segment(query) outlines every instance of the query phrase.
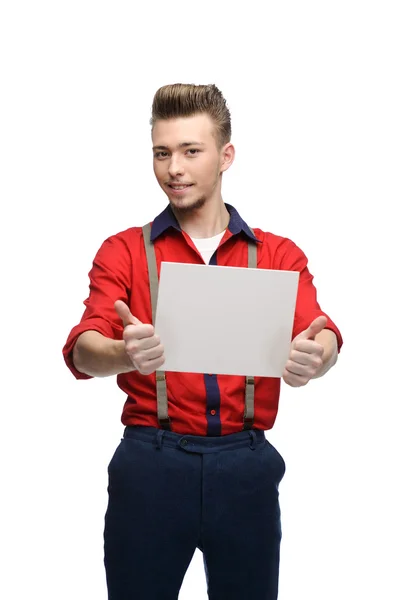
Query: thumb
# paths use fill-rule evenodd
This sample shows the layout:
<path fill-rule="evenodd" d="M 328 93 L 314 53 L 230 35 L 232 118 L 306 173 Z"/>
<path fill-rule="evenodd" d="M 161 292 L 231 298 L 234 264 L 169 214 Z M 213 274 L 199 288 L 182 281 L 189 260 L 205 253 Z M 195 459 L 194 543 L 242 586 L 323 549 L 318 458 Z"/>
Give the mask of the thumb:
<path fill-rule="evenodd" d="M 114 304 L 115 309 L 117 313 L 121 319 L 125 328 L 128 325 L 140 325 L 143 323 L 132 315 L 129 308 L 126 303 L 121 300 L 117 300 Z"/>
<path fill-rule="evenodd" d="M 303 337 L 303 339 L 309 339 L 314 340 L 315 336 L 322 331 L 325 327 L 327 323 L 327 318 L 324 316 L 318 316 L 303 333 L 301 337 Z"/>

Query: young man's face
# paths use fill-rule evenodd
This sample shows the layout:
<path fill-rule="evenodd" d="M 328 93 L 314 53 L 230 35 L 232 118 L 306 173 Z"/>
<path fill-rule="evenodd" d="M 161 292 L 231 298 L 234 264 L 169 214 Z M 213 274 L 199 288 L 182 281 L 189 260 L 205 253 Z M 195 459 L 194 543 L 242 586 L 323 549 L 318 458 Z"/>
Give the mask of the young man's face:
<path fill-rule="evenodd" d="M 213 133 L 214 125 L 211 118 L 206 114 L 197 114 L 195 116 L 157 121 L 154 126 L 152 134 L 153 150 L 153 162 L 154 172 L 158 182 L 167 195 L 172 206 L 179 211 L 186 212 L 201 208 L 204 204 L 212 199 L 220 200 L 221 188 L 221 173 L 227 169 L 234 160 L 234 147 L 229 142 L 219 151 Z M 177 190 L 176 186 L 188 186 Z"/>

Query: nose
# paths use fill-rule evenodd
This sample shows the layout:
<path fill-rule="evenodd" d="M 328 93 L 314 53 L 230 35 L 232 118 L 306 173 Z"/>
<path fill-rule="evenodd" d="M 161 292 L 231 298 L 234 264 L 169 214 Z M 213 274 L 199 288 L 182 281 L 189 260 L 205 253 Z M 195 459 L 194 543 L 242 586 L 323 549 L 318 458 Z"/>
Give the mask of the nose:
<path fill-rule="evenodd" d="M 184 169 L 182 164 L 178 159 L 178 158 L 172 156 L 169 163 L 169 169 L 168 167 L 169 174 L 171 178 L 175 178 L 177 176 L 183 176 L 184 174 Z"/>

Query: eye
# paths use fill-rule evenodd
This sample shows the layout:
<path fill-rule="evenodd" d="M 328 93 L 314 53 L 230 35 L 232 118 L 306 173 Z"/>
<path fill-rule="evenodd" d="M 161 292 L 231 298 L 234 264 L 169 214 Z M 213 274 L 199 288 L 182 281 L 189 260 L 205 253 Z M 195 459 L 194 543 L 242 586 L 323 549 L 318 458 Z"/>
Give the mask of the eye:
<path fill-rule="evenodd" d="M 201 151 L 197 149 L 189 149 L 188 152 L 194 153 L 198 153 Z M 195 154 L 192 154 L 193 157 Z"/>
<path fill-rule="evenodd" d="M 162 151 L 158 151 L 160 152 L 156 152 L 154 156 L 156 157 L 154 158 L 164 158 L 167 153 L 168 152 Z M 162 155 L 164 156 L 161 156 Z"/>

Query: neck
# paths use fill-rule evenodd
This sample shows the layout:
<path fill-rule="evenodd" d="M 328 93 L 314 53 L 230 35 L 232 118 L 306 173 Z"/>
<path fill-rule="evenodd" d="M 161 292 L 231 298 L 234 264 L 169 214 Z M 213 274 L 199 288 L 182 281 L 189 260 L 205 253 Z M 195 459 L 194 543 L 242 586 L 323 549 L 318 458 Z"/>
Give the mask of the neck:
<path fill-rule="evenodd" d="M 181 211 L 171 206 L 173 212 L 182 230 L 186 232 L 191 237 L 199 239 L 204 238 L 209 238 L 217 235 L 226 229 L 230 219 L 230 215 L 222 199 L 216 204 L 206 204 L 199 209 L 191 211 L 189 213 Z"/>

